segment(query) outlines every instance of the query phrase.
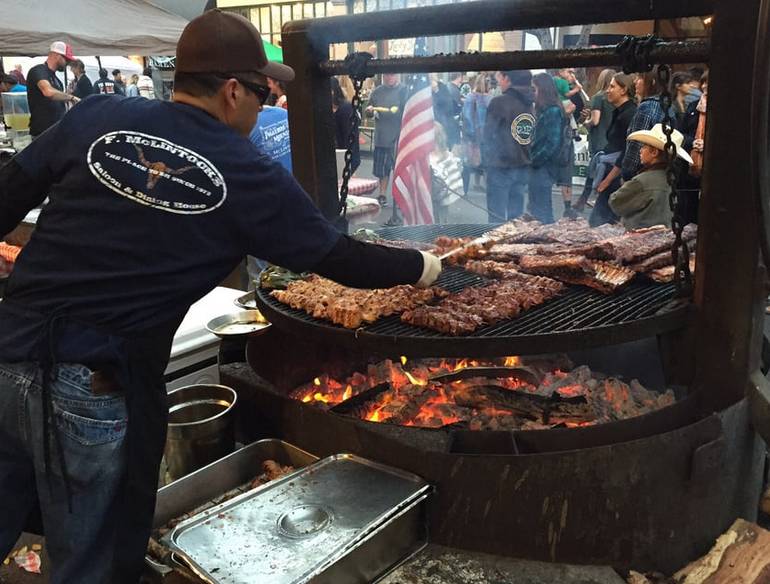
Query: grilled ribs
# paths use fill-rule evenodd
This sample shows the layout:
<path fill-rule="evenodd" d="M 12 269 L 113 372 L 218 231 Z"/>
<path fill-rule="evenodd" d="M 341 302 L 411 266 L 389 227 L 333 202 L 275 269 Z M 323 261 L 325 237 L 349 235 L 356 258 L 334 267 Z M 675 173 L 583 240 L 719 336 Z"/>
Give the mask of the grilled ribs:
<path fill-rule="evenodd" d="M 668 283 L 673 282 L 675 270 L 673 264 L 667 266 L 652 270 L 647 273 L 647 276 L 654 281 L 660 283 Z M 689 261 L 690 272 L 694 273 L 696 268 L 696 259 L 694 255 L 691 255 Z"/>
<path fill-rule="evenodd" d="M 650 257 L 670 250 L 674 242 L 674 235 L 670 228 L 663 226 L 658 226 L 630 232 L 624 236 L 610 239 L 608 243 L 613 246 L 615 259 L 626 265 L 636 264 Z M 697 236 L 697 226 L 689 225 L 684 228 L 682 236 L 685 242 L 693 241 Z"/>
<path fill-rule="evenodd" d="M 631 281 L 636 274 L 633 270 L 606 262 L 588 259 L 584 256 L 576 255 L 563 255 L 561 256 L 527 256 L 520 259 L 519 267 L 523 271 L 556 279 L 568 283 L 587 286 L 606 294 L 610 294 Z"/>

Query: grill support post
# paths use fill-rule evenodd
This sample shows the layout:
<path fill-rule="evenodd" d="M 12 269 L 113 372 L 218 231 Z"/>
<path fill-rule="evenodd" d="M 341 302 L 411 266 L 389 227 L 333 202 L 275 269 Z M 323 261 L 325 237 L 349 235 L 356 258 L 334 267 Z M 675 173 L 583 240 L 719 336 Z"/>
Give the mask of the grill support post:
<path fill-rule="evenodd" d="M 759 224 L 756 202 L 758 196 L 756 179 L 749 170 L 749 146 L 752 136 L 750 117 L 753 88 L 754 43 L 760 0 L 744 0 L 738 10 L 733 0 L 716 0 L 712 44 L 705 160 L 699 216 L 699 232 L 697 252 L 695 347 L 696 387 L 703 389 L 709 409 L 741 398 L 747 391 L 752 373 L 759 369 L 760 351 L 763 332 L 765 271 L 760 267 Z"/>
<path fill-rule="evenodd" d="M 334 121 L 332 115 L 331 88 L 329 77 L 318 69 L 317 64 L 328 57 L 328 45 L 323 53 L 319 53 L 312 48 L 305 30 L 300 29 L 291 31 L 284 30 L 282 37 L 285 62 L 294 68 L 296 77 L 287 87 L 291 105 L 288 109 L 288 114 L 291 133 L 293 174 L 304 189 L 308 192 L 327 219 L 332 219 L 338 215 L 338 195 L 336 167 Z"/>

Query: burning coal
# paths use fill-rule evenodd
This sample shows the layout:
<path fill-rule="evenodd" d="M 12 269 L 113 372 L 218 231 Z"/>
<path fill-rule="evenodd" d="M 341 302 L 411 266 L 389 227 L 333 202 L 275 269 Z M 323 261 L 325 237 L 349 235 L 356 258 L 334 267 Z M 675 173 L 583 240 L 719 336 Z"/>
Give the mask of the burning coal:
<path fill-rule="evenodd" d="M 476 430 L 513 430 L 587 426 L 635 417 L 671 405 L 675 400 L 672 390 L 662 393 L 648 390 L 635 380 L 628 382 L 591 371 L 587 366 L 574 367 L 565 357 L 527 359 L 526 363 L 519 357 L 483 360 L 459 359 L 423 359 L 411 361 L 402 356 L 400 363 L 386 360 L 368 366 L 366 374 L 357 372 L 342 381 L 323 375 L 295 390 L 290 397 L 324 409 L 330 409 L 369 421 L 430 428 L 455 427 Z"/>

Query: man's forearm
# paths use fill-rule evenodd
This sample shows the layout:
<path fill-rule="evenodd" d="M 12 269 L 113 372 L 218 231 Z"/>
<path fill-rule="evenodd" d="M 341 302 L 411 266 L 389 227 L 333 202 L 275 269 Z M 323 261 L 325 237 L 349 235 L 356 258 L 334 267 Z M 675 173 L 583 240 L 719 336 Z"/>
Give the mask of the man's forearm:
<path fill-rule="evenodd" d="M 621 173 L 621 169 L 616 166 L 612 166 L 610 171 L 602 181 L 601 184 L 605 184 L 607 189 L 617 178 Z"/>
<path fill-rule="evenodd" d="M 415 284 L 421 277 L 424 265 L 422 256 L 417 250 L 405 250 L 364 243 L 343 234 L 329 253 L 312 271 L 348 286 L 362 288 L 386 288 L 401 284 Z"/>
<path fill-rule="evenodd" d="M 80 99 L 75 96 L 66 93 L 53 88 L 47 96 L 47 97 L 53 101 L 61 101 L 65 102 L 76 101 Z"/>

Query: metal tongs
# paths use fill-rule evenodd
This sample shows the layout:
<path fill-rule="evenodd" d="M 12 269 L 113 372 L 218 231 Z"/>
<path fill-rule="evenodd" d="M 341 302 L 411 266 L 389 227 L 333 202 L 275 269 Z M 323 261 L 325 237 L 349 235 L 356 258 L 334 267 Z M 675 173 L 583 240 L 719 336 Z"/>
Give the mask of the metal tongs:
<path fill-rule="evenodd" d="M 446 259 L 472 247 L 477 246 L 482 246 L 488 242 L 492 241 L 492 238 L 485 236 L 480 236 L 466 243 L 443 254 L 437 257 L 443 262 Z"/>

